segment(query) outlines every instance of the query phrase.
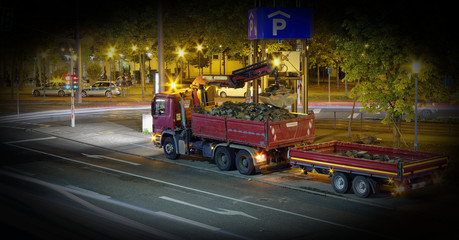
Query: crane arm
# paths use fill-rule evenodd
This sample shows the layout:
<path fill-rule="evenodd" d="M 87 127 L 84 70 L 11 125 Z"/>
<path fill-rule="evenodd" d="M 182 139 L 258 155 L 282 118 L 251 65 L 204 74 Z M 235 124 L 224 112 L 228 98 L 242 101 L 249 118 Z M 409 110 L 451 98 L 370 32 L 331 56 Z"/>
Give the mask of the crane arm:
<path fill-rule="evenodd" d="M 231 75 L 211 75 L 199 76 L 193 81 L 192 86 L 194 88 L 199 88 L 199 86 L 212 85 L 216 85 L 222 87 L 226 87 L 239 88 L 243 87 L 246 82 L 250 81 L 263 76 L 270 74 L 273 70 L 272 66 L 270 63 L 271 60 L 265 60 L 234 71 L 233 71 Z"/>

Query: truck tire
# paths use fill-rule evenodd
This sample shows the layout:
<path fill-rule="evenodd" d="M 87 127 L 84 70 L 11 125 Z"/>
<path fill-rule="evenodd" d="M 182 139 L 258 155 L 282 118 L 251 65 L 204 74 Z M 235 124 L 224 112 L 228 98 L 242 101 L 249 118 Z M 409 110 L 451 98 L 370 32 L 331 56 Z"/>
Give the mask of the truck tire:
<path fill-rule="evenodd" d="M 355 195 L 362 198 L 367 198 L 372 193 L 372 189 L 370 181 L 368 178 L 361 176 L 356 176 L 353 181 L 352 184 L 353 190 Z"/>
<path fill-rule="evenodd" d="M 168 137 L 164 140 L 163 147 L 164 153 L 167 158 L 173 160 L 177 159 L 180 155 L 181 154 L 177 154 L 176 149 L 175 141 L 174 141 L 173 137 Z"/>
<path fill-rule="evenodd" d="M 250 153 L 245 150 L 240 150 L 236 155 L 235 163 L 238 170 L 241 174 L 246 175 L 251 175 L 255 172 L 255 168 L 254 168 L 252 156 L 251 157 Z"/>
<path fill-rule="evenodd" d="M 350 188 L 350 183 L 348 175 L 340 172 L 335 172 L 337 173 L 334 173 L 331 179 L 332 188 L 333 188 L 336 193 L 340 193 L 343 194 L 348 192 Z"/>
<path fill-rule="evenodd" d="M 235 166 L 234 162 L 235 156 L 233 149 L 225 147 L 218 147 L 215 152 L 214 160 L 215 160 L 217 166 L 221 171 L 225 171 L 234 170 Z"/>

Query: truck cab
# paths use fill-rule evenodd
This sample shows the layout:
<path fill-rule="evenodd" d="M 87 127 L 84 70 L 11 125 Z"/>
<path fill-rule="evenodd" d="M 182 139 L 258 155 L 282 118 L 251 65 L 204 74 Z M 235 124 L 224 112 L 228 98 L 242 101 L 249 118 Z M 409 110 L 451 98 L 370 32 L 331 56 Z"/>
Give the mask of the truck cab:
<path fill-rule="evenodd" d="M 214 97 L 216 93 L 215 86 L 210 86 L 200 89 L 186 89 L 177 91 L 163 92 L 155 95 L 151 104 L 151 113 L 153 120 L 153 128 L 154 140 L 157 145 L 163 145 L 166 136 L 174 136 L 178 133 L 186 128 L 189 128 L 191 124 L 191 109 L 197 106 L 211 106 L 215 105 Z"/>

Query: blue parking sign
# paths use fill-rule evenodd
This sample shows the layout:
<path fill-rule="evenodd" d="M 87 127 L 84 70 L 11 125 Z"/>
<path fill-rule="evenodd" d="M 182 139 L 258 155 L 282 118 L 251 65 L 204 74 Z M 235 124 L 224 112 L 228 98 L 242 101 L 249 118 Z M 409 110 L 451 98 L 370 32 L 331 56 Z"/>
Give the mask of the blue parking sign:
<path fill-rule="evenodd" d="M 312 15 L 312 10 L 309 8 L 256 8 L 248 10 L 248 39 L 311 39 L 313 34 Z"/>

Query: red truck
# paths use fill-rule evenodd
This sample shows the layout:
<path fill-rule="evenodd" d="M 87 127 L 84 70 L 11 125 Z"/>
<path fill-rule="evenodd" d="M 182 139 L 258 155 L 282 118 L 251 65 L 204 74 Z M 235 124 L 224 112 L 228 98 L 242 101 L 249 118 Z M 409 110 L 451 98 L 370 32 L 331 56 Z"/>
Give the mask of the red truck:
<path fill-rule="evenodd" d="M 156 94 L 152 102 L 153 131 L 155 144 L 163 148 L 165 156 L 170 159 L 176 159 L 182 154 L 197 154 L 214 159 L 219 169 L 225 171 L 237 168 L 241 174 L 248 175 L 259 172 L 271 166 L 288 165 L 288 148 L 300 143 L 312 142 L 314 138 L 314 114 L 298 114 L 292 119 L 272 122 L 268 119 L 260 121 L 243 120 L 224 116 L 214 116 L 196 113 L 195 109 L 199 107 L 210 107 L 215 106 L 214 97 L 216 92 L 213 83 L 220 85 L 234 87 L 243 86 L 246 82 L 267 74 L 272 71 L 269 63 L 264 61 L 236 71 L 231 75 L 222 80 L 220 75 L 217 81 L 211 82 L 198 77 L 192 85 L 192 88 L 177 91 L 160 93 Z"/>
<path fill-rule="evenodd" d="M 323 143 L 293 148 L 289 149 L 289 158 L 292 166 L 303 168 L 305 172 L 316 172 L 330 175 L 332 188 L 338 193 L 345 193 L 349 191 L 352 185 L 353 193 L 360 197 L 367 197 L 376 192 L 381 184 L 389 184 L 393 186 L 394 193 L 399 193 L 407 189 L 421 187 L 428 183 L 433 183 L 437 181 L 441 173 L 446 169 L 448 158 L 444 155 L 383 147 L 333 141 L 331 142 Z"/>

